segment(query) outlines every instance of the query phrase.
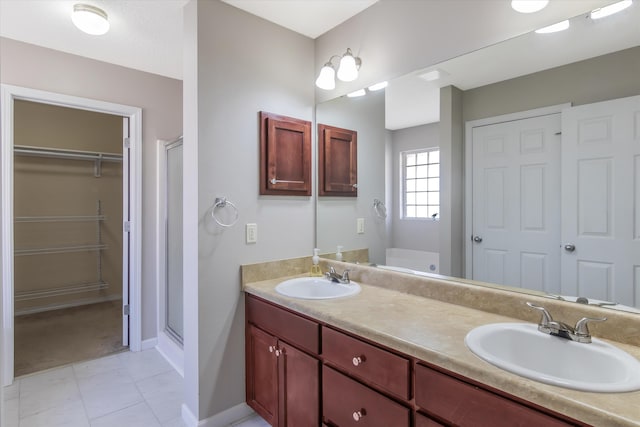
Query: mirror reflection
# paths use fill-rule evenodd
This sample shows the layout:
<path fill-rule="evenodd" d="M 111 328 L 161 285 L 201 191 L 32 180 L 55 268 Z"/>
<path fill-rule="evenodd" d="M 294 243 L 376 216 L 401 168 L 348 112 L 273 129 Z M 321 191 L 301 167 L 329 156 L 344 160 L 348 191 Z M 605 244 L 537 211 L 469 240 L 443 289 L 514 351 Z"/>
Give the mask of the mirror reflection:
<path fill-rule="evenodd" d="M 640 305 L 640 159 L 640 29 L 640 7 L 635 4 L 622 13 L 596 21 L 581 15 L 570 20 L 570 29 L 559 33 L 526 35 L 396 78 L 384 89 L 356 98 L 342 97 L 317 105 L 316 122 L 358 131 L 358 198 L 318 197 L 317 244 L 322 253 L 332 253 L 339 244 L 346 250 L 368 248 L 370 262 L 383 267 L 418 274 L 436 273 L 510 286 L 519 291 L 534 290 L 567 300 L 620 308 L 638 312 Z"/>

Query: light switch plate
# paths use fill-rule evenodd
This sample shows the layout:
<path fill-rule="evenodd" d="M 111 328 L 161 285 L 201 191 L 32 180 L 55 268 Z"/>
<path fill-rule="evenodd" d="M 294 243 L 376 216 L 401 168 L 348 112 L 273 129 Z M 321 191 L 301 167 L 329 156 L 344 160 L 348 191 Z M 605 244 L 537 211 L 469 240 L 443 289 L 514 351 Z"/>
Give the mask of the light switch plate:
<path fill-rule="evenodd" d="M 357 234 L 364 234 L 365 230 L 365 219 L 363 218 L 357 218 Z"/>
<path fill-rule="evenodd" d="M 247 223 L 246 226 L 246 243 L 256 243 L 257 241 L 257 235 L 258 231 L 256 223 Z"/>

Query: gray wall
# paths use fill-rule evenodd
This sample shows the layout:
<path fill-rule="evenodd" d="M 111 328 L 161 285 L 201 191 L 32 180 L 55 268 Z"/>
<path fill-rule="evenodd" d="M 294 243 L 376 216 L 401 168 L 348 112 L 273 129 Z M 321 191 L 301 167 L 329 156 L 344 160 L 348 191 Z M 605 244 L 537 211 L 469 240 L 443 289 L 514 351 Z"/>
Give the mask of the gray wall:
<path fill-rule="evenodd" d="M 463 95 L 463 120 L 468 121 L 569 102 L 579 105 L 636 95 L 640 94 L 640 46 L 624 50 L 532 74 L 465 91 Z"/>
<path fill-rule="evenodd" d="M 185 119 L 184 159 L 185 165 L 184 232 L 185 246 L 198 242 L 198 252 L 185 247 L 185 304 L 190 311 L 185 320 L 185 368 L 186 387 L 199 386 L 187 390 L 186 402 L 190 411 L 201 420 L 245 402 L 244 379 L 244 307 L 240 284 L 240 264 L 311 254 L 315 232 L 315 205 L 313 197 L 259 196 L 259 127 L 258 112 L 262 110 L 307 120 L 313 120 L 314 100 L 313 40 L 307 38 L 218 1 L 190 2 L 185 11 Z M 239 221 L 234 227 L 222 229 L 211 220 L 210 210 L 217 196 L 225 196 L 239 208 Z M 246 245 L 244 225 L 254 221 L 258 226 L 258 242 Z"/>
<path fill-rule="evenodd" d="M 157 335 L 156 306 L 157 269 L 155 256 L 156 238 L 156 177 L 157 139 L 171 139 L 182 133 L 182 82 L 177 80 L 81 57 L 0 37 L 0 82 L 34 89 L 134 106 L 142 108 L 143 124 L 142 234 L 142 340 L 153 338 Z"/>
<path fill-rule="evenodd" d="M 393 214 L 391 225 L 391 247 L 435 252 L 439 252 L 440 222 L 429 220 L 406 220 L 400 219 L 401 211 L 401 197 L 400 188 L 401 180 L 400 157 L 401 152 L 434 147 L 439 147 L 440 143 L 439 130 L 439 122 L 392 131 L 392 171 L 393 181 L 392 198 Z"/>
<path fill-rule="evenodd" d="M 385 137 L 386 133 L 384 115 L 385 109 L 384 90 L 376 92 L 369 92 L 366 96 L 355 98 L 342 97 L 316 106 L 316 124 L 324 124 L 357 131 L 358 143 L 358 197 L 319 197 L 317 209 L 317 245 L 322 253 L 334 253 L 338 244 L 344 246 L 345 250 L 368 248 L 370 261 L 383 264 L 388 240 L 386 228 L 386 220 L 376 216 L 373 210 L 373 198 L 381 199 L 388 207 L 389 201 L 385 200 Z M 365 218 L 365 234 L 356 234 L 356 218 Z"/>

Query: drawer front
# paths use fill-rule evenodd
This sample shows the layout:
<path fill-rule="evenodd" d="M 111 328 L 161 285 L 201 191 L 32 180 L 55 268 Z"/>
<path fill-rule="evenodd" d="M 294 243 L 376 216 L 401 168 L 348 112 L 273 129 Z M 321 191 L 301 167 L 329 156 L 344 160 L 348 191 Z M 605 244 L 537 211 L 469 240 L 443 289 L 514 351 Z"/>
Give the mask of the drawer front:
<path fill-rule="evenodd" d="M 319 350 L 320 326 L 318 323 L 309 320 L 248 295 L 247 294 L 246 305 L 246 315 L 249 322 L 273 334 L 287 342 L 311 353 L 318 354 Z"/>
<path fill-rule="evenodd" d="M 404 399 L 410 399 L 410 364 L 409 360 L 332 329 L 323 327 L 322 332 L 323 355 L 325 360 L 339 367 L 345 371 L 361 379 L 365 382 L 380 388 Z"/>
<path fill-rule="evenodd" d="M 422 409 L 460 427 L 528 427 L 532 426 L 563 427 L 573 425 L 482 389 L 421 365 L 416 365 L 415 402 Z"/>
<path fill-rule="evenodd" d="M 403 406 L 331 368 L 323 366 L 323 421 L 328 424 L 343 427 L 410 427 L 410 409 Z"/>
<path fill-rule="evenodd" d="M 415 427 L 445 427 L 444 425 L 437 422 L 431 419 L 420 414 L 416 414 L 415 423 Z"/>

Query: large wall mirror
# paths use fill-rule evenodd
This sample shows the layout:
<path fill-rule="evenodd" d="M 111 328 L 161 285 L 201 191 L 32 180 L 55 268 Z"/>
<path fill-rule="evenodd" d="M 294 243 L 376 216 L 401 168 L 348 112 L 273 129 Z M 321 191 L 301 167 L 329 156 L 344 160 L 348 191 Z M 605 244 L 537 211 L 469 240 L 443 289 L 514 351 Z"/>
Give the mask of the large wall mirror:
<path fill-rule="evenodd" d="M 346 96 L 316 105 L 316 122 L 358 131 L 358 199 L 319 196 L 317 206 L 317 245 L 323 253 L 332 253 L 339 244 L 346 250 L 368 248 L 370 262 L 384 268 L 417 274 L 439 274 L 512 287 L 514 291 L 543 293 L 570 301 L 586 302 L 640 313 L 640 26 L 640 5 L 635 3 L 625 11 L 596 21 L 583 15 L 572 18 L 568 30 L 548 34 L 530 33 L 414 72 L 393 80 L 381 91 L 367 91 L 365 96 L 350 98 Z"/>

